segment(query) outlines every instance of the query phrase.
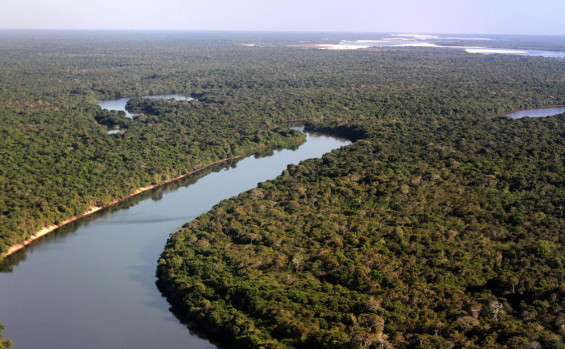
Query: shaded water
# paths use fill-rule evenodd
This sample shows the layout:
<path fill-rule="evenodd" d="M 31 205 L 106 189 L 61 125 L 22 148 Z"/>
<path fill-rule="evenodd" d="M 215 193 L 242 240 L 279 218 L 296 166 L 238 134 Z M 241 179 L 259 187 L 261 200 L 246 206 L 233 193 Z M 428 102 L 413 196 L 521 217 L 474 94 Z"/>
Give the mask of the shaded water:
<path fill-rule="evenodd" d="M 521 110 L 506 114 L 508 116 L 512 118 L 517 119 L 525 117 L 544 117 L 556 115 L 561 113 L 565 113 L 565 107 L 547 107 L 543 108 L 534 108 L 525 110 Z"/>
<path fill-rule="evenodd" d="M 129 113 L 125 108 L 126 105 L 130 98 L 120 98 L 122 99 L 112 100 L 103 100 L 99 101 L 99 104 L 102 109 L 121 111 L 125 111 L 127 117 L 131 119 L 133 118 L 133 114 Z"/>
<path fill-rule="evenodd" d="M 222 200 L 254 187 L 257 183 L 278 176 L 289 164 L 316 157 L 349 143 L 345 140 L 308 132 L 306 143 L 294 150 L 273 151 L 271 156 L 246 158 L 199 178 L 194 177 L 145 193 L 119 205 L 56 231 L 7 259 L 0 274 L 0 320 L 5 327 L 4 335 L 15 342 L 17 348 L 97 349 L 102 348 L 207 348 L 214 347 L 210 342 L 193 334 L 170 313 L 168 304 L 155 286 L 156 263 L 170 233 L 175 232 L 179 226 L 210 210 L 212 206 Z"/>
<path fill-rule="evenodd" d="M 127 117 L 131 119 L 133 118 L 133 114 L 129 113 L 126 109 L 127 102 L 131 99 L 128 96 L 127 98 L 123 98 L 115 100 L 100 100 L 99 104 L 102 109 L 112 110 L 119 111 L 124 111 Z M 185 100 L 190 101 L 194 98 L 176 94 L 169 94 L 167 95 L 144 96 L 143 98 L 152 99 L 166 99 Z"/>

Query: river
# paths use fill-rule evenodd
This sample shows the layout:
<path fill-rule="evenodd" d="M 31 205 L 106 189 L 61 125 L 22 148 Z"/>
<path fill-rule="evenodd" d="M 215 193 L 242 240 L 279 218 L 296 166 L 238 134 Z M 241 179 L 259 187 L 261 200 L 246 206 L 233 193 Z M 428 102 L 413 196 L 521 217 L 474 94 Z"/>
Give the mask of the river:
<path fill-rule="evenodd" d="M 99 104 L 102 109 L 121 111 L 123 111 L 126 113 L 126 117 L 133 119 L 133 114 L 126 110 L 127 103 L 130 99 L 130 97 L 127 97 L 114 100 L 100 100 Z M 142 98 L 151 99 L 170 99 L 191 101 L 195 99 L 194 98 L 176 94 L 170 94 L 166 95 L 143 96 Z"/>
<path fill-rule="evenodd" d="M 534 108 L 522 110 L 518 110 L 504 115 L 516 119 L 526 117 L 544 117 L 556 115 L 561 113 L 565 113 L 565 106 L 557 106 L 553 107 Z"/>
<path fill-rule="evenodd" d="M 169 235 L 186 222 L 209 210 L 217 203 L 254 187 L 260 182 L 277 177 L 290 163 L 297 163 L 303 159 L 320 157 L 325 153 L 350 143 L 346 140 L 314 133 L 307 133 L 307 142 L 294 150 L 273 150 L 269 156 L 255 156 L 231 162 L 209 172 L 141 194 L 128 201 L 59 229 L 4 260 L 0 277 L 0 320 L 5 327 L 4 336 L 14 341 L 17 349 L 51 348 L 55 349 L 146 348 L 214 348 L 213 344 L 188 330 L 169 310 L 169 305 L 155 286 L 156 263 Z"/>

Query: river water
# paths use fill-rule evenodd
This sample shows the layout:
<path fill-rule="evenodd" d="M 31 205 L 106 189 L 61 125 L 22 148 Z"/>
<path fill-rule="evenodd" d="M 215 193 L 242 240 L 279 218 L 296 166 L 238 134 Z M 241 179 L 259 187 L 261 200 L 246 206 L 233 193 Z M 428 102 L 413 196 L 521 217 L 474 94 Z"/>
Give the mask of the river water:
<path fill-rule="evenodd" d="M 128 97 L 122 98 L 115 100 L 100 100 L 99 104 L 102 109 L 121 111 L 125 112 L 127 117 L 131 119 L 133 118 L 133 114 L 126 110 L 127 102 L 131 99 Z M 188 101 L 195 100 L 191 97 L 188 97 L 183 95 L 173 94 L 164 95 L 144 96 L 141 98 L 152 99 L 167 99 L 184 100 Z"/>
<path fill-rule="evenodd" d="M 155 274 L 157 261 L 169 235 L 185 223 L 210 210 L 214 204 L 252 188 L 259 182 L 276 177 L 290 164 L 309 158 L 321 157 L 325 153 L 348 144 L 348 140 L 307 132 L 307 142 L 294 150 L 273 151 L 271 156 L 249 157 L 199 175 L 185 180 L 141 194 L 131 200 L 60 229 L 6 259 L 0 274 L 0 321 L 6 328 L 3 334 L 15 342 L 15 348 L 23 349 L 46 348 L 61 349 L 142 348 L 214 348 L 213 344 L 191 332 L 171 314 L 167 301 L 163 298 L 155 285 Z"/>
<path fill-rule="evenodd" d="M 102 109 L 113 110 L 123 111 L 126 113 L 126 117 L 130 118 L 131 119 L 133 118 L 133 114 L 129 113 L 125 108 L 126 105 L 130 98 L 120 98 L 122 99 L 112 100 L 107 100 L 99 101 L 99 104 Z"/>
<path fill-rule="evenodd" d="M 535 108 L 524 110 L 519 110 L 505 115 L 512 118 L 517 119 L 525 117 L 544 117 L 556 115 L 561 113 L 565 113 L 565 106 L 559 107 L 553 107 Z"/>

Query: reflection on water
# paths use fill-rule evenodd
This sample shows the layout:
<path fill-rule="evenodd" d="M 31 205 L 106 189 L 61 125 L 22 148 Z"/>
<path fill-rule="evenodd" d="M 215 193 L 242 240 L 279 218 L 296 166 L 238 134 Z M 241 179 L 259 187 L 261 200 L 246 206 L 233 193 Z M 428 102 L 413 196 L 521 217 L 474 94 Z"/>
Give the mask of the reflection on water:
<path fill-rule="evenodd" d="M 210 342 L 187 330 L 186 326 L 179 322 L 169 310 L 169 305 L 155 286 L 156 263 L 169 235 L 189 220 L 208 211 L 217 203 L 254 187 L 260 182 L 276 177 L 289 165 L 307 158 L 318 157 L 329 151 L 349 143 L 332 137 L 309 134 L 307 142 L 294 150 L 269 150 L 256 157 L 250 157 L 217 165 L 192 176 L 136 196 L 57 230 L 4 260 L 0 277 L 0 320 L 6 328 L 3 334 L 14 341 L 17 348 L 97 349 L 102 348 L 179 348 L 214 348 Z M 261 157 L 271 151 L 272 157 Z"/>
<path fill-rule="evenodd" d="M 98 100 L 99 104 L 102 109 L 106 109 L 112 111 L 123 111 L 126 113 L 126 117 L 133 119 L 134 115 L 127 111 L 126 108 L 127 102 L 131 99 L 128 97 L 126 98 L 122 98 L 115 100 Z M 195 99 L 191 97 L 175 94 L 169 94 L 167 95 L 144 96 L 141 98 L 152 99 L 170 99 L 191 101 Z M 116 132 L 110 131 L 107 133 L 112 134 Z"/>
<path fill-rule="evenodd" d="M 0 261 L 0 272 L 13 272 L 13 267 L 26 260 L 26 254 L 33 253 L 36 246 L 46 243 L 57 243 L 63 241 L 70 234 L 74 233 L 80 226 L 88 226 L 89 222 L 105 217 L 117 211 L 126 210 L 136 205 L 140 202 L 150 198 L 154 201 L 161 200 L 166 193 L 194 184 L 201 178 L 211 173 L 230 168 L 235 168 L 236 164 L 240 159 L 234 159 L 222 163 L 211 166 L 192 175 L 139 194 L 116 204 L 67 224 L 46 235 L 39 240 L 32 243 L 25 248 L 10 255 Z M 183 220 L 187 221 L 194 218 L 194 216 L 186 216 L 166 217 L 161 217 L 152 221 L 150 217 L 139 217 L 135 220 L 148 223 L 175 220 Z M 131 223 L 133 219 L 127 219 L 128 215 L 123 215 L 112 220 L 112 224 L 124 224 Z M 107 224 L 107 222 L 101 222 L 101 224 Z"/>
<path fill-rule="evenodd" d="M 126 113 L 126 117 L 132 119 L 133 115 L 127 111 L 125 107 L 130 98 L 120 98 L 122 99 L 112 100 L 101 100 L 100 99 L 99 104 L 102 109 L 106 109 L 112 111 L 123 111 Z"/>
<path fill-rule="evenodd" d="M 565 106 L 561 107 L 555 107 L 535 108 L 524 110 L 519 110 L 505 115 L 512 118 L 517 119 L 525 117 L 544 117 L 551 116 L 563 113 L 565 113 Z"/>

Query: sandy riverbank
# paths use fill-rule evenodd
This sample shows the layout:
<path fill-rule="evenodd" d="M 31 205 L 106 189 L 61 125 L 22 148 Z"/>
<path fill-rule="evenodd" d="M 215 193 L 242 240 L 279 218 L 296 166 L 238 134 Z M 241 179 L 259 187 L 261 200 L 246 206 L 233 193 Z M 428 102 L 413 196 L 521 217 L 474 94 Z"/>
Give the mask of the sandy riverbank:
<path fill-rule="evenodd" d="M 22 243 L 16 244 L 9 247 L 8 251 L 0 256 L 0 259 L 10 255 L 22 249 L 26 246 L 55 230 L 68 224 L 99 211 L 117 204 L 141 193 L 181 179 L 194 174 L 217 164 L 232 160 L 243 158 L 246 155 L 240 155 L 232 157 L 226 158 L 208 164 L 195 170 L 154 185 L 143 187 L 136 190 L 132 193 L 122 198 L 115 200 L 108 204 L 101 206 L 93 206 L 83 213 L 79 215 L 70 218 L 56 225 L 52 225 L 44 227 L 36 232 Z M 267 146 L 252 148 L 246 151 L 251 152 L 267 148 Z"/>

